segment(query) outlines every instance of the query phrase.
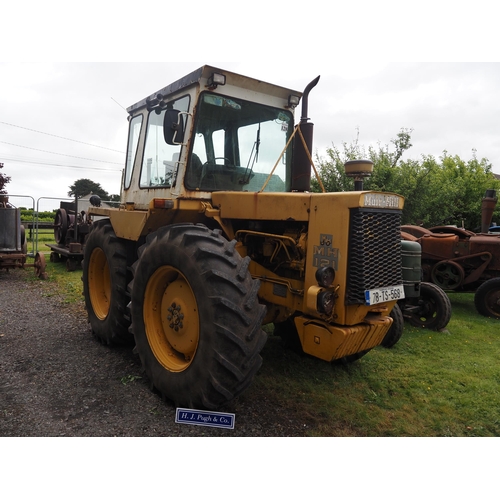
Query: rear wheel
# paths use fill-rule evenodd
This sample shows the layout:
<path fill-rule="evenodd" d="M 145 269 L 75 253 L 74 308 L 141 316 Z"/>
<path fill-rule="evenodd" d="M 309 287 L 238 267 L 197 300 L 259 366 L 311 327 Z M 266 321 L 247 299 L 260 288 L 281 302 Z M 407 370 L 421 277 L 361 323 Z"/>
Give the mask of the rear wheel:
<path fill-rule="evenodd" d="M 229 243 L 217 230 L 213 231 L 202 225 L 183 224 L 165 227 L 148 236 L 146 243 L 139 251 L 139 259 L 133 266 L 134 280 L 130 283 L 132 328 L 138 353 L 145 371 L 155 388 L 164 396 L 181 407 L 214 409 L 229 401 L 248 387 L 262 362 L 260 352 L 268 337 L 261 327 L 266 307 L 259 304 L 257 298 L 259 282 L 251 278 L 248 270 L 249 258 L 242 258 L 235 249 L 235 241 Z"/>
<path fill-rule="evenodd" d="M 102 342 L 106 344 L 119 344 L 130 343 L 134 339 L 128 330 L 130 323 L 127 307 L 129 300 L 127 289 L 129 278 L 127 270 L 127 250 L 125 242 L 117 238 L 109 220 L 104 220 L 94 223 L 85 245 L 82 277 L 85 302 L 89 321 L 94 335 Z"/>
<path fill-rule="evenodd" d="M 474 301 L 477 311 L 484 316 L 500 319 L 500 278 L 492 278 L 480 285 L 475 294 Z"/>
<path fill-rule="evenodd" d="M 409 321 L 413 326 L 425 328 L 437 331 L 441 330 L 446 327 L 451 317 L 452 310 L 449 298 L 445 292 L 438 286 L 432 283 L 422 282 L 420 288 L 420 296 L 417 300 L 419 306 L 409 316 Z"/>

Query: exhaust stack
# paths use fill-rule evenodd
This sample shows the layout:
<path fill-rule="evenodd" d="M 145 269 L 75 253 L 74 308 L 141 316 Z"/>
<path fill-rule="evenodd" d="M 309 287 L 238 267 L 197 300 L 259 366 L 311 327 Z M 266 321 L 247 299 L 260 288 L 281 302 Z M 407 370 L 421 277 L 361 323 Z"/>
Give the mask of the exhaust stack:
<path fill-rule="evenodd" d="M 490 228 L 494 210 L 496 206 L 497 202 L 496 191 L 492 189 L 486 190 L 485 196 L 482 201 L 481 226 L 481 233 L 488 233 Z"/>
<path fill-rule="evenodd" d="M 291 182 L 291 190 L 301 192 L 310 191 L 311 167 L 311 163 L 308 155 L 300 136 L 295 136 L 294 143 Z M 308 97 L 310 92 L 318 83 L 320 76 L 319 76 L 311 82 L 310 82 L 304 91 L 302 98 L 302 114 L 299 125 L 301 131 L 305 141 L 308 152 L 312 157 L 313 135 L 314 124 L 309 122 L 308 113 Z"/>

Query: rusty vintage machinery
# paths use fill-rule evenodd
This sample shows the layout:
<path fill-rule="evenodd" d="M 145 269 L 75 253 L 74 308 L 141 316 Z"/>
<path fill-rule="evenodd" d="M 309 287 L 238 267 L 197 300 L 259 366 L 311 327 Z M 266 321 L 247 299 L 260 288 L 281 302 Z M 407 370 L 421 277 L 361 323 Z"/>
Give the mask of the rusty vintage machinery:
<path fill-rule="evenodd" d="M 78 211 L 78 201 L 76 198 L 74 202 L 60 202 L 60 207 L 56 212 L 54 220 L 54 236 L 56 243 L 55 245 L 49 244 L 47 245 L 51 250 L 50 258 L 51 262 L 58 262 L 64 259 L 68 271 L 74 271 L 80 266 L 83 258 L 83 249 L 85 240 L 90 230 L 92 221 L 85 211 Z"/>
<path fill-rule="evenodd" d="M 487 190 L 482 201 L 482 215 L 481 232 L 477 233 L 460 228 L 449 226 L 438 226 L 427 229 L 419 226 L 408 225 L 402 226 L 402 235 L 404 239 L 418 242 L 422 249 L 422 274 L 424 282 L 432 283 L 447 292 L 471 292 L 475 294 L 474 300 L 477 311 L 482 315 L 500 319 L 500 234 L 489 233 L 493 212 L 497 203 L 496 190 Z"/>
<path fill-rule="evenodd" d="M 0 269 L 5 269 L 7 270 L 17 268 L 34 267 L 35 274 L 44 280 L 47 276 L 45 271 L 46 267 L 45 258 L 43 253 L 36 253 L 33 264 L 27 264 L 27 243 L 24 226 L 21 223 L 20 209 L 10 204 L 8 195 L 0 195 Z"/>

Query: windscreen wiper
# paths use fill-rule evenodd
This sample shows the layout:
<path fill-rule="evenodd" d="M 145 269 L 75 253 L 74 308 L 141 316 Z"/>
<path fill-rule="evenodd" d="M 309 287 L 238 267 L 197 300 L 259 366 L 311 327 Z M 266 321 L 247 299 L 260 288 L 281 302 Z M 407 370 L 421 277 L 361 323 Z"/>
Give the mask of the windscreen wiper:
<path fill-rule="evenodd" d="M 258 157 L 260 145 L 260 139 L 261 125 L 259 122 L 256 139 L 253 146 L 247 165 L 245 172 L 242 178 L 239 182 L 240 184 L 244 185 L 249 183 L 253 170 L 254 166 L 258 161 Z"/>

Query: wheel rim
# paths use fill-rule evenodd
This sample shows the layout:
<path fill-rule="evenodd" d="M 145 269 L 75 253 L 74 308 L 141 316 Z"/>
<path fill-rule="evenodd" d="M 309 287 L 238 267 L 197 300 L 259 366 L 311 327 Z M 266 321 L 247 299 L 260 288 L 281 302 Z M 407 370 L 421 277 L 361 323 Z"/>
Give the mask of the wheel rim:
<path fill-rule="evenodd" d="M 104 320 L 108 315 L 110 307 L 111 297 L 111 282 L 109 268 L 106 256 L 104 252 L 101 248 L 95 248 L 90 257 L 88 271 L 88 283 L 90 300 L 92 305 L 92 309 L 99 320 Z"/>
<path fill-rule="evenodd" d="M 40 253 L 37 253 L 35 257 L 34 265 L 35 275 L 40 278 L 45 279 L 47 276 L 45 272 L 46 266 L 45 258 L 44 254 Z"/>
<path fill-rule="evenodd" d="M 429 300 L 426 302 L 421 303 L 421 310 L 416 314 L 412 315 L 413 323 L 414 325 L 419 326 L 429 327 L 433 325 L 437 318 L 438 313 L 436 304 L 433 300 Z"/>
<path fill-rule="evenodd" d="M 492 290 L 486 294 L 484 303 L 488 311 L 491 315 L 496 317 L 500 317 L 500 290 L 496 289 Z"/>
<path fill-rule="evenodd" d="M 189 367 L 193 360 L 199 341 L 199 316 L 196 298 L 185 276 L 176 269 L 170 266 L 163 266 L 154 273 L 148 282 L 145 292 L 143 308 L 144 320 L 147 339 L 155 357 L 162 366 L 171 372 L 180 372 Z"/>

